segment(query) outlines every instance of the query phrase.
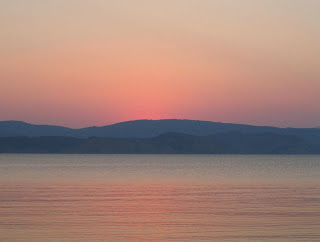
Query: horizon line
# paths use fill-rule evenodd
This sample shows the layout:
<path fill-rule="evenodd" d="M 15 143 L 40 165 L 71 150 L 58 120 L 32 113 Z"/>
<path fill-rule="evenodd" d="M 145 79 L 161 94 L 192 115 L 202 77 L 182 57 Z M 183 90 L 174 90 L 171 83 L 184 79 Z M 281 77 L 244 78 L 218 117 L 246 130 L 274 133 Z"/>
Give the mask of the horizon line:
<path fill-rule="evenodd" d="M 51 126 L 62 127 L 71 129 L 75 130 L 80 129 L 95 127 L 99 128 L 124 123 L 140 121 L 161 121 L 172 120 L 189 121 L 208 122 L 213 123 L 232 124 L 239 125 L 243 125 L 261 127 L 268 127 L 281 128 L 281 127 L 268 125 L 256 125 L 244 123 L 233 123 L 229 122 L 213 121 L 206 120 L 186 119 L 179 119 L 170 118 L 166 119 L 138 119 L 122 121 L 100 126 L 95 125 L 89 126 L 91 125 L 78 128 L 74 128 L 62 125 L 58 125 L 52 124 L 34 123 L 18 120 L 0 120 L 0 122 L 18 122 L 27 124 L 31 125 L 42 126 Z M 319 128 L 319 126 L 314 126 L 316 127 L 311 127 L 309 128 L 305 127 L 296 129 L 310 129 Z M 295 127 L 282 127 L 283 128 L 297 128 Z"/>

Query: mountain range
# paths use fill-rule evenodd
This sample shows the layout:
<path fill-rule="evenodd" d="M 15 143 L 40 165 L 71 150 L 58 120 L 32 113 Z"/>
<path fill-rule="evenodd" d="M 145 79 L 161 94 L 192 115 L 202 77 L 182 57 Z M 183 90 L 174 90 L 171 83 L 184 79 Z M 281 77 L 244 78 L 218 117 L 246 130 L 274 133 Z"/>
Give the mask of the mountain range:
<path fill-rule="evenodd" d="M 140 120 L 124 122 L 101 127 L 90 127 L 78 129 L 73 129 L 65 127 L 48 125 L 34 125 L 19 121 L 0 121 L 0 153 L 7 153 L 129 153 L 251 153 L 263 153 L 270 154 L 275 153 L 294 154 L 298 153 L 305 154 L 313 154 L 320 153 L 320 129 L 312 128 L 281 128 L 265 126 L 259 126 L 191 120 L 166 119 L 168 120 Z"/>

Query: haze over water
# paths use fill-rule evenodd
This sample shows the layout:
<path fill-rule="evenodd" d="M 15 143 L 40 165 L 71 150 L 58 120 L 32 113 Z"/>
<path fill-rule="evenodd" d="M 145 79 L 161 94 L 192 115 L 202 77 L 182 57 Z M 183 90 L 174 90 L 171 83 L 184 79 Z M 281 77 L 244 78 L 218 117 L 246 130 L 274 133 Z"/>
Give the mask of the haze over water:
<path fill-rule="evenodd" d="M 0 240 L 54 240 L 77 241 L 81 239 L 88 240 L 227 240 L 316 240 L 320 238 L 320 156 L 310 156 L 198 155 L 23 155 L 0 155 Z"/>

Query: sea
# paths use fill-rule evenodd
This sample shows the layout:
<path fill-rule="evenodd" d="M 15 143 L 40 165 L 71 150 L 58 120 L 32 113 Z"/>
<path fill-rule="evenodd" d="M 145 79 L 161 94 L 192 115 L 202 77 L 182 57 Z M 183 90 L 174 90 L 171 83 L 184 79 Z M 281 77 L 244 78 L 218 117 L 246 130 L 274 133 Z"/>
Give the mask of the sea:
<path fill-rule="evenodd" d="M 305 155 L 118 155 L 34 154 L 0 154 L 0 241 L 229 241 L 320 241 L 320 156 Z"/>

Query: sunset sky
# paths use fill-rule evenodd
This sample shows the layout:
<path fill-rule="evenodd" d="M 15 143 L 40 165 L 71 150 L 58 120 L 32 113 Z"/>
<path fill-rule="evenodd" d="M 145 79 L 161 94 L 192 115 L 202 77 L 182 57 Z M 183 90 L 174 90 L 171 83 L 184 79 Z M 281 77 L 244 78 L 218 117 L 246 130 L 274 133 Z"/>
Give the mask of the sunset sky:
<path fill-rule="evenodd" d="M 37 124 L 52 124 L 73 127 L 100 126 L 122 121 L 141 119 L 164 119 L 171 118 L 204 120 L 285 127 L 309 127 L 320 126 L 320 0 L 112 0 L 27 0 L 0 0 L 0 120 L 19 120 Z"/>

